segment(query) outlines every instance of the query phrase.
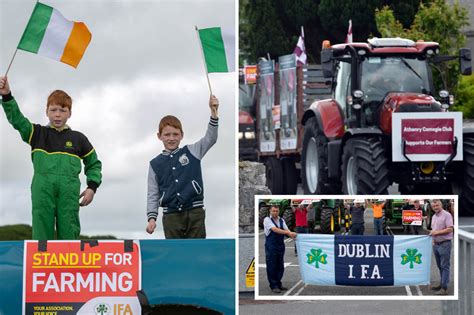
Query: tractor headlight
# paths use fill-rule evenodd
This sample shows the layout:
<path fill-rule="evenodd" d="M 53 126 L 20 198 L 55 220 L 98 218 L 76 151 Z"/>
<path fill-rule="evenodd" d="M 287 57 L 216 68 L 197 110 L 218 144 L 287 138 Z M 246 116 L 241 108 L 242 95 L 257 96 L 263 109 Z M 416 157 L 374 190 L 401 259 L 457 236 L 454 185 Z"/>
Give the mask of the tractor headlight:
<path fill-rule="evenodd" d="M 454 102 L 454 97 L 453 100 L 452 104 L 451 102 L 451 96 L 447 90 L 441 90 L 439 93 L 439 95 L 441 99 L 441 107 L 444 109 L 448 109 L 450 105 L 452 105 Z"/>
<path fill-rule="evenodd" d="M 361 90 L 355 90 L 354 92 L 353 90 L 353 95 L 354 97 L 359 99 L 363 97 L 364 95 L 363 91 Z"/>
<path fill-rule="evenodd" d="M 255 139 L 255 134 L 252 130 L 252 132 L 245 132 L 245 138 L 248 139 Z"/>
<path fill-rule="evenodd" d="M 439 92 L 439 96 L 442 98 L 447 98 L 449 96 L 449 92 L 445 90 L 442 90 Z"/>
<path fill-rule="evenodd" d="M 361 109 L 362 107 L 362 103 L 361 105 L 363 95 L 364 95 L 363 91 L 359 90 L 354 90 L 353 92 L 353 96 L 347 96 L 347 104 L 357 110 Z"/>

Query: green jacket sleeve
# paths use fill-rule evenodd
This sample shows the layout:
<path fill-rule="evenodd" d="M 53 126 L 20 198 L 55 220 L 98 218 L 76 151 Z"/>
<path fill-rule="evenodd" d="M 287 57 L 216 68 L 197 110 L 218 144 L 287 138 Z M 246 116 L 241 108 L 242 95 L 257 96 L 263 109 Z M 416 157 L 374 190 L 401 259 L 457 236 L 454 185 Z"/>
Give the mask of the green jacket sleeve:
<path fill-rule="evenodd" d="M 17 130 L 18 130 L 20 134 L 23 141 L 30 144 L 33 133 L 34 128 L 30 121 L 22 114 L 17 103 L 11 95 L 7 95 L 2 97 L 2 106 L 6 115 L 7 119 L 12 126 Z"/>
<path fill-rule="evenodd" d="M 83 157 L 83 161 L 85 170 L 85 174 L 87 179 L 87 184 L 88 188 L 91 188 L 95 192 L 100 185 L 102 180 L 102 176 L 101 172 L 102 168 L 102 164 L 97 155 L 94 148 Z"/>

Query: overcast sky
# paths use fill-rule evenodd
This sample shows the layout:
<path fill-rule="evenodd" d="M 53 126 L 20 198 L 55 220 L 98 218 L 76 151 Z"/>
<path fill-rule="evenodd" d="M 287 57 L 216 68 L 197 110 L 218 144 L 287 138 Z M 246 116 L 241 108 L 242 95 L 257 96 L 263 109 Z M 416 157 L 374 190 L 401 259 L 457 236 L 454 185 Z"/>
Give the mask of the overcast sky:
<path fill-rule="evenodd" d="M 103 185 L 99 188 L 92 204 L 80 210 L 82 234 L 111 234 L 120 238 L 164 238 L 161 222 L 161 209 L 157 230 L 151 237 L 146 232 L 146 186 L 149 161 L 162 151 L 163 146 L 156 137 L 157 126 L 161 117 L 170 113 L 181 118 L 185 134 L 182 144 L 195 142 L 204 135 L 210 116 L 208 104 L 209 93 L 199 45 L 194 27 L 220 26 L 235 29 L 235 8 L 233 0 L 197 1 L 139 1 L 45 0 L 41 2 L 58 9 L 67 19 L 85 22 L 92 34 L 92 40 L 77 69 L 56 61 L 23 51 L 18 51 L 8 76 L 12 92 L 25 116 L 35 123 L 48 124 L 45 112 L 46 98 L 52 90 L 61 89 L 69 93 L 73 99 L 72 118 L 67 122 L 70 127 L 84 133 L 94 146 L 103 165 Z M 235 95 L 236 73 L 209 74 L 213 91 L 220 101 L 219 140 L 202 161 L 205 195 L 207 233 L 209 238 L 234 238 L 235 224 Z M 24 223 L 31 224 L 31 208 L 30 187 L 33 171 L 29 147 L 8 123 L 2 110 L 0 114 L 0 225 Z M 31 14 L 36 0 L 0 0 L 0 74 L 4 74 Z M 83 175 L 81 192 L 85 187 L 85 179 Z"/>

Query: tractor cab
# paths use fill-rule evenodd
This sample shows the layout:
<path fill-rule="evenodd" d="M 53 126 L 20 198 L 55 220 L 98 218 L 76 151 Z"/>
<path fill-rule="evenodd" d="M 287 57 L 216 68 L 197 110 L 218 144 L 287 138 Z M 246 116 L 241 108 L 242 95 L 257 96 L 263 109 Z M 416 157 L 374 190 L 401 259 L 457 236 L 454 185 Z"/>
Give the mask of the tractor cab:
<path fill-rule="evenodd" d="M 435 97 L 434 87 L 430 65 L 438 60 L 436 56 L 439 51 L 439 44 L 432 42 L 414 42 L 410 40 L 398 38 L 374 38 L 365 43 L 341 44 L 323 49 L 322 54 L 323 67 L 325 76 L 333 78 L 334 98 L 345 114 L 349 127 L 363 127 L 379 125 L 384 108 L 383 106 L 394 97 L 398 99 L 396 111 L 406 112 L 443 111 L 442 107 Z"/>

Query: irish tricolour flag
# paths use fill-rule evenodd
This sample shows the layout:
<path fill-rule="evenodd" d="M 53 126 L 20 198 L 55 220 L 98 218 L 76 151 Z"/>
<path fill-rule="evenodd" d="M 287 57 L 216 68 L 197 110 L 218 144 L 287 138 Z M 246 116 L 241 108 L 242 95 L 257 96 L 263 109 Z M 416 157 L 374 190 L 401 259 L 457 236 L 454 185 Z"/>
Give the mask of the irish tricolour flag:
<path fill-rule="evenodd" d="M 199 29 L 199 35 L 208 72 L 230 72 L 235 71 L 235 35 L 231 32 L 224 31 L 219 27 L 215 27 L 211 28 Z"/>
<path fill-rule="evenodd" d="M 23 50 L 38 54 L 70 65 L 76 68 L 80 61 L 91 39 L 91 34 L 85 24 L 81 22 L 70 21 L 64 18 L 60 12 L 53 8 L 38 2 L 37 3 L 17 48 Z"/>

